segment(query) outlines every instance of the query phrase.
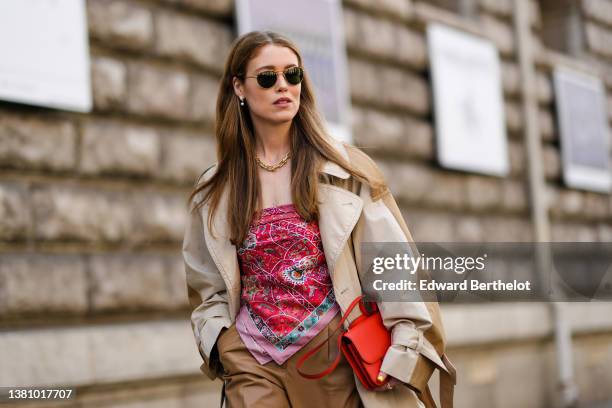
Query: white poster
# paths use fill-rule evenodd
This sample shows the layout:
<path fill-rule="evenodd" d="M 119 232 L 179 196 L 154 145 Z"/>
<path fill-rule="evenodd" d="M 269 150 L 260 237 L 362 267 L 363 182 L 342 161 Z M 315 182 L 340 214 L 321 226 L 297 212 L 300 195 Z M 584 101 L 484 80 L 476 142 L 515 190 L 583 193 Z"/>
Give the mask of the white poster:
<path fill-rule="evenodd" d="M 350 130 L 350 100 L 345 45 L 343 33 L 341 3 L 337 0 L 236 0 L 236 9 L 239 35 L 256 30 L 270 30 L 279 32 L 295 42 L 302 54 L 304 67 L 314 85 L 317 103 L 323 114 L 332 135 L 338 139 L 351 143 L 352 137 Z"/>
<path fill-rule="evenodd" d="M 427 29 L 427 36 L 433 86 L 434 111 L 436 135 L 437 157 L 442 167 L 500 176 L 508 175 L 509 169 L 500 64 L 497 50 L 490 41 L 438 24 L 430 24 Z"/>
<path fill-rule="evenodd" d="M 571 187 L 609 193 L 611 185 L 610 162 L 610 137 L 607 114 L 605 89 L 601 79 L 565 68 L 556 68 L 553 73 L 558 126 L 560 132 L 564 182 Z"/>
<path fill-rule="evenodd" d="M 0 99 L 15 102 L 85 112 L 91 109 L 91 93 L 87 26 L 84 0 L 0 0 Z"/>

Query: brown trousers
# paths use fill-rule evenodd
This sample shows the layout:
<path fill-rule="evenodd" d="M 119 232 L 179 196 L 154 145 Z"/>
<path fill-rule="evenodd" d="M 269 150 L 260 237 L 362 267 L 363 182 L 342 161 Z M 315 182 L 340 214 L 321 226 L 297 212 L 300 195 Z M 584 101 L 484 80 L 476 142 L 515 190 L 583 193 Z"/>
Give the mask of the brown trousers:
<path fill-rule="evenodd" d="M 343 355 L 337 368 L 330 374 L 322 379 L 312 380 L 301 377 L 296 369 L 296 364 L 300 357 L 329 336 L 341 319 L 339 312 L 329 324 L 300 350 L 279 366 L 273 361 L 261 366 L 250 353 L 241 339 L 234 325 L 222 332 L 217 341 L 217 348 L 224 370 L 223 379 L 225 383 L 226 401 L 228 408 L 288 407 L 299 408 L 353 408 L 362 407 L 355 383 L 355 378 L 351 368 Z M 306 362 L 301 370 L 311 373 L 320 372 L 329 366 L 339 352 L 336 340 L 338 331 L 335 336 Z"/>

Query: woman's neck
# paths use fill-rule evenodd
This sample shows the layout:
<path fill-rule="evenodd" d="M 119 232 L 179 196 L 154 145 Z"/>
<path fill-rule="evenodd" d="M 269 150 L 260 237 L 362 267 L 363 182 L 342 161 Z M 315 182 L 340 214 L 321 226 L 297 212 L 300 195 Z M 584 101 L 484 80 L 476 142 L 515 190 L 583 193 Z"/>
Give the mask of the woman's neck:
<path fill-rule="evenodd" d="M 255 126 L 256 144 L 256 153 L 259 158 L 266 162 L 277 162 L 283 159 L 291 147 L 290 136 L 290 132 L 291 122 L 280 124 L 259 124 Z"/>

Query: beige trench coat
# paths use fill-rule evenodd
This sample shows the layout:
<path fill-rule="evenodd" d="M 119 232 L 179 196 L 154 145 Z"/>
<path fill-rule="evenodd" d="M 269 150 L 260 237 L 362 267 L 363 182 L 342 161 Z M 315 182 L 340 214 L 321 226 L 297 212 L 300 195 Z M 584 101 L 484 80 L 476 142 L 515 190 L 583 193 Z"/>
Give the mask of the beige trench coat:
<path fill-rule="evenodd" d="M 362 293 L 360 282 L 361 269 L 360 242 L 412 242 L 412 238 L 407 230 L 391 194 L 386 186 L 373 194 L 367 186 L 349 178 L 350 174 L 333 162 L 329 161 L 322 166 L 322 176 L 333 184 L 320 184 L 318 201 L 320 214 L 319 225 L 322 243 L 336 298 L 343 314 L 353 299 Z M 190 212 L 182 247 L 190 302 L 193 309 L 191 320 L 197 345 L 204 362 L 200 369 L 212 379 L 220 375 L 220 363 L 211 353 L 222 328 L 228 327 L 234 322 L 240 306 L 240 274 L 236 248 L 230 242 L 226 217 L 227 189 L 223 194 L 213 222 L 214 238 L 207 227 L 209 204 L 203 205 L 198 211 Z M 385 326 L 392 330 L 393 345 L 389 348 L 383 362 L 382 370 L 405 382 L 409 381 L 417 366 L 417 361 L 424 356 L 442 369 L 444 365 L 433 347 L 422 334 L 433 322 L 425 303 L 413 302 L 384 302 L 379 304 Z M 358 390 L 365 407 L 393 407 L 420 408 L 425 406 L 410 388 L 399 385 L 390 391 L 376 392 L 368 391 L 356 380 Z M 374 163 L 366 154 L 351 146 L 334 141 L 334 145 L 343 156 L 364 171 L 380 172 Z M 356 307 L 346 321 L 347 326 L 360 313 Z M 207 178 L 213 174 L 214 166 L 203 175 Z"/>

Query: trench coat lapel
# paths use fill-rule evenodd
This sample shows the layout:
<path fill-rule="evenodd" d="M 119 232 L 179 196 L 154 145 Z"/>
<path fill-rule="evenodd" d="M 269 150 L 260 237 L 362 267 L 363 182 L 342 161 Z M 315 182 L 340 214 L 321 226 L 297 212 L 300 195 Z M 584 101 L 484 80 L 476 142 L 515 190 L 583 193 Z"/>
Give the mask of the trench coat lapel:
<path fill-rule="evenodd" d="M 362 199 L 357 195 L 340 187 L 321 183 L 318 190 L 319 214 L 319 227 L 321 235 L 322 244 L 332 279 L 334 266 L 341 251 L 360 216 L 363 205 Z M 239 294 L 240 282 L 240 274 L 236 248 L 229 240 L 229 229 L 226 212 L 228 196 L 228 192 L 226 188 L 220 200 L 218 209 L 212 222 L 214 237 L 210 231 L 207 223 L 209 208 L 208 202 L 202 208 L 202 219 L 206 245 L 228 288 L 230 303 L 234 303 L 232 308 L 236 308 Z M 327 160 L 321 168 L 322 172 L 345 179 L 349 177 L 349 173 L 333 162 Z M 231 312 L 236 313 L 237 309 Z"/>
<path fill-rule="evenodd" d="M 323 247 L 328 267 L 333 279 L 335 265 L 338 257 L 360 216 L 363 205 L 363 201 L 359 196 L 337 186 L 323 184 L 319 186 L 319 228 Z"/>
<path fill-rule="evenodd" d="M 209 203 L 203 204 L 202 218 L 205 241 L 210 254 L 225 282 L 227 287 L 231 290 L 234 286 L 238 284 L 239 276 L 236 247 L 230 241 L 230 233 L 227 216 L 228 191 L 226 187 L 221 196 L 217 209 L 212 220 L 212 232 L 208 227 L 208 216 L 210 209 Z"/>

